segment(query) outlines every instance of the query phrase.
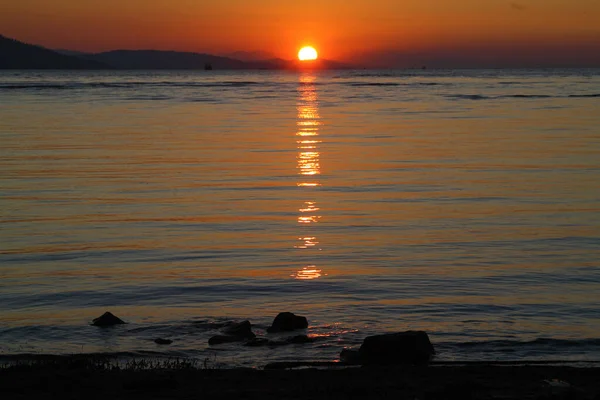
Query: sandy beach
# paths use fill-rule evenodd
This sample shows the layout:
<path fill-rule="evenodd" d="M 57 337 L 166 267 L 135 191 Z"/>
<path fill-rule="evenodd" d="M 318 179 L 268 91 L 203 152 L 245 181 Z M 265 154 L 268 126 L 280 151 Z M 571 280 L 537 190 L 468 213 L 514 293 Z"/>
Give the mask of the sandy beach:
<path fill-rule="evenodd" d="M 0 371 L 0 391 L 5 399 L 39 399 L 43 398 L 80 399 L 108 398 L 113 399 L 195 399 L 200 398 L 233 399 L 418 399 L 584 399 L 600 400 L 600 368 L 579 368 L 560 366 L 498 366 L 490 365 L 410 367 L 369 367 L 328 369 L 270 370 L 239 369 L 227 370 L 195 369 L 163 369 L 141 370 L 91 369 L 76 363 L 52 364 L 6 368 Z"/>

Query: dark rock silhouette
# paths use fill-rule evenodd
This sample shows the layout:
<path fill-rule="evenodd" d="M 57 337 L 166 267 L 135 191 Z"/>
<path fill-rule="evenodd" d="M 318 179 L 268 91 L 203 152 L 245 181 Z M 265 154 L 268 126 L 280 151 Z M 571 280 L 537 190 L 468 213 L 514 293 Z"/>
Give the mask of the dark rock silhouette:
<path fill-rule="evenodd" d="M 340 354 L 340 361 L 349 364 L 359 364 L 361 363 L 361 359 L 360 354 L 358 350 L 348 349 L 343 349 Z"/>
<path fill-rule="evenodd" d="M 223 335 L 215 335 L 209 339 L 209 345 L 214 345 L 226 343 L 239 342 L 255 338 L 256 336 L 251 330 L 251 324 L 248 320 L 237 323 L 233 323 L 227 324 L 222 328 Z"/>
<path fill-rule="evenodd" d="M 97 318 L 96 318 L 92 321 L 92 325 L 102 327 L 112 326 L 120 324 L 125 324 L 125 322 L 111 313 L 110 312 L 106 312 L 101 316 Z"/>
<path fill-rule="evenodd" d="M 257 338 L 259 337 L 252 339 L 245 343 L 245 346 L 256 347 L 266 346 L 270 344 L 272 342 L 271 341 L 265 338 Z"/>
<path fill-rule="evenodd" d="M 247 338 L 239 336 L 223 335 L 216 335 L 212 337 L 208 340 L 209 345 L 216 345 L 226 343 L 239 342 L 247 340 Z"/>
<path fill-rule="evenodd" d="M 227 325 L 223 329 L 223 331 L 226 335 L 237 336 L 245 338 L 254 338 L 256 335 L 252 332 L 251 327 L 251 323 L 247 320 L 244 321 Z"/>
<path fill-rule="evenodd" d="M 172 343 L 173 343 L 173 341 L 168 339 L 158 338 L 154 340 L 155 343 L 161 345 L 168 345 Z"/>
<path fill-rule="evenodd" d="M 315 338 L 312 338 L 306 335 L 297 335 L 286 339 L 286 343 L 291 344 L 300 344 L 311 343 L 315 341 Z"/>
<path fill-rule="evenodd" d="M 108 69 L 109 66 L 100 62 L 81 58 L 74 56 L 63 54 L 38 46 L 28 44 L 12 39 L 0 35 L 0 69 Z"/>
<path fill-rule="evenodd" d="M 381 365 L 404 364 L 427 364 L 435 353 L 434 347 L 432 345 L 426 332 L 422 331 L 408 331 L 396 333 L 377 335 L 365 338 L 358 352 L 358 356 L 345 350 L 340 356 L 360 362 L 362 364 L 377 364 Z"/>
<path fill-rule="evenodd" d="M 272 324 L 267 330 L 267 332 L 272 333 L 287 331 L 292 331 L 298 329 L 304 329 L 308 327 L 308 322 L 306 317 L 301 316 L 297 316 L 290 312 L 282 312 L 277 315 Z"/>

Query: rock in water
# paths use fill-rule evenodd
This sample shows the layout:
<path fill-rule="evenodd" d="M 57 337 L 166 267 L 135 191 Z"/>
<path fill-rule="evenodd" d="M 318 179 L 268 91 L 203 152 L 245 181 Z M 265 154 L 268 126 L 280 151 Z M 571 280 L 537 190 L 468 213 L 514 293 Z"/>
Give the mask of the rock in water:
<path fill-rule="evenodd" d="M 343 349 L 340 354 L 340 361 L 344 363 L 355 365 L 356 364 L 360 364 L 361 362 L 360 354 L 358 350 L 347 349 Z"/>
<path fill-rule="evenodd" d="M 223 333 L 227 335 L 235 336 L 245 338 L 251 338 L 249 339 L 255 338 L 256 335 L 251 331 L 251 324 L 248 320 L 237 323 L 233 323 L 227 326 L 223 329 Z"/>
<path fill-rule="evenodd" d="M 250 339 L 254 339 L 256 336 L 251 330 L 251 323 L 248 321 L 244 321 L 240 322 L 227 324 L 222 331 L 225 335 L 218 335 L 214 336 L 209 339 L 209 345 L 215 345 L 225 343 L 239 342 Z"/>
<path fill-rule="evenodd" d="M 103 327 L 116 325 L 121 324 L 125 324 L 125 322 L 111 313 L 106 311 L 103 315 L 93 320 L 92 325 L 97 326 Z"/>
<path fill-rule="evenodd" d="M 422 331 L 408 331 L 396 333 L 371 336 L 365 339 L 359 350 L 359 356 L 361 364 L 378 364 L 382 365 L 401 364 L 427 364 L 435 353 L 435 351 L 426 332 Z"/>
<path fill-rule="evenodd" d="M 269 345 L 270 341 L 268 339 L 264 338 L 254 338 L 245 343 L 245 346 L 253 347 L 257 347 Z"/>
<path fill-rule="evenodd" d="M 216 345 L 225 343 L 240 342 L 246 340 L 246 338 L 240 336 L 222 335 L 217 335 L 212 337 L 208 340 L 209 345 Z"/>
<path fill-rule="evenodd" d="M 158 338 L 154 340 L 155 343 L 161 345 L 168 345 L 172 343 L 173 341 L 168 339 Z"/>
<path fill-rule="evenodd" d="M 315 341 L 315 339 L 306 335 L 298 335 L 286 339 L 286 343 L 291 344 L 302 344 L 311 343 Z"/>
<path fill-rule="evenodd" d="M 280 332 L 285 331 L 292 331 L 298 329 L 304 329 L 308 327 L 308 322 L 306 318 L 302 316 L 298 316 L 290 312 L 282 312 L 277 315 L 272 324 L 272 326 L 267 329 L 267 332 L 272 333 Z"/>

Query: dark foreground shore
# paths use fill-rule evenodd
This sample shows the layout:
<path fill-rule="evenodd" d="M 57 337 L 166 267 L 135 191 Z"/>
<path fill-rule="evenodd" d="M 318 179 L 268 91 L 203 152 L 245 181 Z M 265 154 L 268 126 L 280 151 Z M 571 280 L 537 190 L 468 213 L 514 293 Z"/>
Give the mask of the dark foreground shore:
<path fill-rule="evenodd" d="M 600 368 L 585 368 L 542 366 L 496 366 L 488 365 L 466 366 L 394 367 L 367 367 L 336 369 L 266 370 L 154 369 L 150 370 L 98 369 L 79 368 L 75 365 L 60 367 L 48 365 L 44 366 L 22 366 L 0 369 L 0 392 L 4 399 L 205 399 L 408 399 L 464 399 L 581 399 L 600 400 Z"/>

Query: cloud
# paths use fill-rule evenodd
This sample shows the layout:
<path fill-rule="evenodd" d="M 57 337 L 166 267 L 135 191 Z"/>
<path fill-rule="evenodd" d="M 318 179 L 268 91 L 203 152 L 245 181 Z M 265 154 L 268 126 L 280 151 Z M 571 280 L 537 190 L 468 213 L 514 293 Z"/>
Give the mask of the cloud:
<path fill-rule="evenodd" d="M 525 5 L 513 2 L 510 3 L 511 8 L 515 10 L 522 11 L 528 8 Z"/>

